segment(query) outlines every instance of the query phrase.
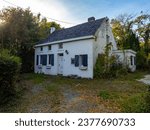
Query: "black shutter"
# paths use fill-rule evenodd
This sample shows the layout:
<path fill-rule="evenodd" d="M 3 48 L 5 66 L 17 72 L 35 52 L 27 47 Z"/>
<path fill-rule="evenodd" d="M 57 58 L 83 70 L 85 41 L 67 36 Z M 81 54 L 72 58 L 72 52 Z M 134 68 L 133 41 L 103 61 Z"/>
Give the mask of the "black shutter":
<path fill-rule="evenodd" d="M 75 67 L 78 67 L 79 65 L 79 55 L 75 55 Z"/>
<path fill-rule="evenodd" d="M 51 57 L 51 65 L 54 66 L 54 54 L 52 54 Z"/>
<path fill-rule="evenodd" d="M 36 65 L 39 65 L 39 55 L 37 55 L 36 58 Z"/>
<path fill-rule="evenodd" d="M 88 66 L 88 55 L 82 55 L 82 65 L 84 66 Z"/>

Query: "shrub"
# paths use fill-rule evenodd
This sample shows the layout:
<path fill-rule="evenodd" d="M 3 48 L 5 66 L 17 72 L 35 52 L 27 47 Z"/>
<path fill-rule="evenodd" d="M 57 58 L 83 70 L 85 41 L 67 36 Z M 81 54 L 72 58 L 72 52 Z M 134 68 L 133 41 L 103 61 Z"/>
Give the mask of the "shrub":
<path fill-rule="evenodd" d="M 20 68 L 20 59 L 18 57 L 10 55 L 9 51 L 7 50 L 1 50 L 0 53 L 0 103 L 5 103 L 8 99 L 10 96 L 15 94 L 15 83 L 18 77 L 19 72 Z"/>
<path fill-rule="evenodd" d="M 137 69 L 143 70 L 147 70 L 148 68 L 147 56 L 146 56 L 145 52 L 141 51 L 139 51 L 138 53 L 137 51 L 136 58 L 136 63 Z"/>
<path fill-rule="evenodd" d="M 99 54 L 97 59 L 96 64 L 94 68 L 94 77 L 97 78 L 113 78 L 117 77 L 122 74 L 126 74 L 128 70 L 127 68 L 122 65 L 122 64 L 118 62 L 117 57 L 116 57 L 112 55 L 110 55 L 111 45 L 112 47 L 111 43 L 106 45 L 104 54 Z"/>
<path fill-rule="evenodd" d="M 112 78 L 117 78 L 118 76 L 127 74 L 128 70 L 128 69 L 124 67 L 121 63 L 118 63 L 116 57 L 113 56 L 109 56 L 109 60 L 107 57 L 107 61 L 105 57 L 107 56 L 104 54 L 100 54 L 97 59 L 97 61 L 94 68 L 94 77 L 97 78 L 107 78 L 105 79 Z"/>

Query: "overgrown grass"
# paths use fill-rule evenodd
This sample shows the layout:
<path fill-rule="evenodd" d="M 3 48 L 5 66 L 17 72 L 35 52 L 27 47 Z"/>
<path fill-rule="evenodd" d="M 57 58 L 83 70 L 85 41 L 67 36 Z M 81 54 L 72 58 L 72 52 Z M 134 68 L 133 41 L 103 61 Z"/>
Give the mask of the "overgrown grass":
<path fill-rule="evenodd" d="M 59 91 L 59 86 L 56 84 L 53 83 L 51 84 L 46 85 L 46 89 L 50 92 L 55 92 Z"/>
<path fill-rule="evenodd" d="M 146 96 L 143 92 L 142 94 L 140 93 L 136 94 L 135 94 L 131 96 L 124 98 L 121 99 L 120 102 L 122 108 L 122 112 L 134 113 L 147 112 L 147 105 L 145 100 L 145 96 Z"/>
<path fill-rule="evenodd" d="M 110 99 L 110 100 L 114 99 L 119 98 L 119 96 L 117 92 L 113 92 L 105 91 L 100 91 L 98 96 L 99 96 L 105 100 Z"/>
<path fill-rule="evenodd" d="M 65 89 L 71 88 L 74 91 L 76 91 L 81 94 L 82 100 L 84 99 L 92 104 L 96 104 L 94 106 L 104 105 L 104 108 L 107 109 L 111 108 L 111 111 L 116 112 L 148 112 L 148 107 L 149 97 L 147 93 L 148 86 L 144 84 L 137 81 L 137 79 L 141 78 L 147 73 L 145 72 L 138 72 L 134 73 L 130 73 L 116 79 L 107 80 L 105 79 L 95 79 L 91 80 L 87 79 L 73 79 L 64 77 L 54 76 L 48 76 L 40 74 L 26 74 L 22 75 L 21 82 L 25 82 L 25 84 L 20 84 L 21 88 L 22 86 L 28 89 L 24 92 L 28 95 L 32 95 L 27 97 L 25 100 L 22 98 L 17 98 L 19 99 L 15 101 L 5 106 L 7 107 L 1 106 L 0 111 L 3 112 L 17 112 L 20 110 L 24 112 L 25 112 L 29 111 L 27 110 L 33 102 L 35 102 L 40 99 L 41 100 L 41 102 L 44 97 L 44 95 L 46 96 L 46 100 L 49 101 L 50 100 L 51 105 L 49 105 L 57 109 L 53 111 L 55 112 L 60 109 L 59 108 L 60 103 L 64 101 L 63 96 L 61 91 Z M 27 94 L 32 92 L 29 90 L 33 88 L 34 86 L 34 90 L 36 86 L 43 86 L 43 90 L 36 94 L 37 95 Z M 98 107 L 96 108 L 92 108 L 92 111 L 97 112 L 101 112 Z M 25 94 L 20 91 L 23 94 L 19 95 L 21 96 Z M 18 109 L 18 106 L 20 106 L 21 108 Z M 27 106 L 23 108 L 22 108 L 22 106 Z M 60 88 L 63 87 L 63 89 Z M 45 90 L 47 91 L 42 91 Z"/>

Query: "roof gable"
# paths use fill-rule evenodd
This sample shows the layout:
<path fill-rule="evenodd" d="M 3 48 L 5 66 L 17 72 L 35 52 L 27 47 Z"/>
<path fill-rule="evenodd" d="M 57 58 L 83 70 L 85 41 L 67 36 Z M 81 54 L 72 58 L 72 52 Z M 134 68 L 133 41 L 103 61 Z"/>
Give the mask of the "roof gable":
<path fill-rule="evenodd" d="M 49 42 L 54 42 L 68 39 L 81 37 L 95 35 L 96 32 L 106 18 L 101 18 L 103 19 L 99 19 L 94 21 L 88 22 L 81 24 L 68 28 L 60 30 L 57 30 L 50 35 L 49 34 L 48 38 L 45 39 L 39 42 L 39 44 L 41 44 Z"/>

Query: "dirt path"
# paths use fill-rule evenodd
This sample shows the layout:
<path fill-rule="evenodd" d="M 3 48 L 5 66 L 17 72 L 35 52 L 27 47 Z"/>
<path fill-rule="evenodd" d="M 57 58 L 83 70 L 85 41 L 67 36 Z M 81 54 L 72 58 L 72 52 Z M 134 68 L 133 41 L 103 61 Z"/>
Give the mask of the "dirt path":
<path fill-rule="evenodd" d="M 67 87 L 63 88 L 61 92 L 62 92 L 64 99 L 64 100 L 60 106 L 61 108 L 61 112 L 74 113 L 84 112 L 88 112 L 88 110 L 91 104 L 88 103 L 85 99 L 81 98 L 81 94 L 75 90 L 74 90 L 70 88 L 65 88 Z"/>
<path fill-rule="evenodd" d="M 138 81 L 142 82 L 148 85 L 150 85 L 150 75 L 145 75 L 144 78 L 143 78 L 139 80 Z"/>

